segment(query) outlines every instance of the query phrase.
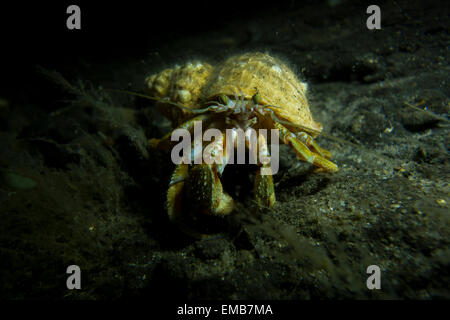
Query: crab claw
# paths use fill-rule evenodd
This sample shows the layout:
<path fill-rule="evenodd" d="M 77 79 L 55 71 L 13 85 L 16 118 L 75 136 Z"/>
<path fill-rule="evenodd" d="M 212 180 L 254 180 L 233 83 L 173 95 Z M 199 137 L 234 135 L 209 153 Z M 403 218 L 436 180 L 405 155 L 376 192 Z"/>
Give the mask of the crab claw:
<path fill-rule="evenodd" d="M 192 166 L 189 172 L 189 178 L 187 179 L 184 187 L 187 199 L 195 199 L 195 203 L 191 203 L 191 207 L 203 213 L 212 215 L 223 216 L 229 214 L 233 209 L 234 205 L 233 200 L 228 194 L 223 191 L 216 165 L 202 164 Z"/>

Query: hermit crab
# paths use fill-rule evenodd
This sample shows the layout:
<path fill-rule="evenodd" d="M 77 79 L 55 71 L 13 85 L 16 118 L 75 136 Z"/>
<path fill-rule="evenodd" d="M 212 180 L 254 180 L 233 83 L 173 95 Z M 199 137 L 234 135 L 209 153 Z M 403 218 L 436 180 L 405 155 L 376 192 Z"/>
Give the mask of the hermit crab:
<path fill-rule="evenodd" d="M 171 121 L 175 129 L 183 129 L 193 133 L 195 124 L 201 122 L 203 130 L 215 128 L 221 132 L 210 145 L 209 154 L 222 161 L 211 163 L 178 163 L 173 173 L 167 194 L 167 207 L 169 218 L 176 221 L 183 211 L 183 201 L 193 203 L 198 211 L 211 215 L 221 216 L 229 214 L 233 208 L 233 200 L 223 189 L 220 179 L 222 173 L 229 160 L 229 150 L 237 147 L 237 132 L 244 132 L 245 145 L 248 149 L 255 140 L 251 140 L 252 134 L 259 129 L 275 130 L 280 141 L 290 146 L 295 152 L 299 160 L 305 161 L 316 167 L 317 171 L 334 172 L 338 170 L 337 166 L 329 160 L 331 154 L 317 145 L 314 139 L 322 130 L 322 125 L 313 120 L 306 95 L 307 87 L 282 61 L 264 53 L 248 53 L 234 56 L 216 66 L 201 62 L 193 62 L 167 69 L 146 78 L 145 82 L 149 95 L 157 100 L 158 110 Z M 271 207 L 276 203 L 270 163 L 257 160 L 258 169 L 254 183 L 255 200 L 259 205 Z M 279 143 L 269 140 L 265 135 L 257 133 L 256 138 L 259 155 L 269 155 L 268 143 Z M 150 139 L 150 146 L 158 148 L 170 148 L 173 144 L 171 132 L 160 139 Z M 224 132 L 231 130 L 231 135 Z"/>

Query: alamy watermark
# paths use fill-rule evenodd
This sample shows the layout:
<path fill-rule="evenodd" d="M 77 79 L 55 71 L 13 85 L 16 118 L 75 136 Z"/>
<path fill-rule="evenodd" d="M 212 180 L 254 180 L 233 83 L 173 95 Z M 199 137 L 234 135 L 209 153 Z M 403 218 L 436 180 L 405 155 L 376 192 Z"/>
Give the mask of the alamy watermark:
<path fill-rule="evenodd" d="M 366 284 L 367 288 L 371 290 L 376 289 L 381 289 L 381 271 L 379 266 L 377 265 L 371 265 L 367 267 L 366 273 L 371 275 L 367 278 Z"/>
<path fill-rule="evenodd" d="M 66 284 L 67 288 L 71 290 L 76 289 L 81 289 L 81 270 L 79 266 L 77 265 L 71 265 L 67 267 L 66 273 L 71 275 L 67 278 Z"/>
<path fill-rule="evenodd" d="M 81 29 L 81 8 L 77 5 L 71 5 L 67 7 L 66 12 L 68 14 L 70 14 L 66 21 L 66 27 L 70 30 L 74 29 L 79 30 Z M 381 8 L 377 5 L 371 5 L 366 8 L 366 13 L 370 15 L 366 21 L 366 25 L 369 30 L 377 29 L 381 29 Z"/>
<path fill-rule="evenodd" d="M 79 6 L 77 5 L 71 5 L 67 7 L 66 13 L 71 15 L 67 18 L 66 23 L 66 25 L 69 30 L 71 30 L 75 29 L 80 30 L 81 28 L 81 10 Z"/>
<path fill-rule="evenodd" d="M 381 29 L 381 10 L 379 6 L 375 5 L 371 5 L 367 8 L 366 13 L 368 14 L 372 14 L 367 18 L 366 25 L 369 30 L 377 29 Z"/>
<path fill-rule="evenodd" d="M 174 164 L 200 164 L 204 163 L 209 164 L 215 164 L 223 166 L 234 163 L 235 158 L 234 153 L 236 148 L 236 154 L 237 164 L 256 164 L 260 165 L 261 175 L 272 175 L 277 173 L 279 169 L 279 133 L 277 129 L 259 129 L 258 132 L 252 128 L 248 128 L 245 130 L 237 128 L 227 129 L 225 134 L 218 129 L 213 128 L 207 129 L 203 134 L 201 121 L 194 121 L 194 137 L 192 141 L 191 134 L 188 130 L 181 128 L 176 129 L 171 133 L 171 141 L 180 141 L 173 148 L 171 154 L 171 158 Z M 268 134 L 270 130 L 270 151 L 269 153 Z M 246 162 L 246 149 L 248 149 L 248 162 Z M 210 142 L 204 149 L 203 142 Z"/>

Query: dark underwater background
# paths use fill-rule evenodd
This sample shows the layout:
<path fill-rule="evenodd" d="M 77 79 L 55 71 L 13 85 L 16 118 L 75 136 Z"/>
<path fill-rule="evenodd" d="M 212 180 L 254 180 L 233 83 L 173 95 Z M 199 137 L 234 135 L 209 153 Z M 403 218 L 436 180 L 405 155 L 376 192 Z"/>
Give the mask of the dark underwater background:
<path fill-rule="evenodd" d="M 0 299 L 95 299 L 232 299 L 293 300 L 316 299 L 448 299 L 450 257 L 449 240 L 449 63 L 449 1 L 327 1 L 241 2 L 105 2 L 0 4 Z M 186 235 L 168 221 L 164 198 L 173 168 L 169 153 L 148 149 L 147 140 L 169 132 L 169 123 L 156 112 L 153 101 L 109 90 L 118 89 L 144 93 L 145 76 L 195 59 L 217 64 L 234 54 L 262 51 L 284 60 L 309 86 L 311 111 L 315 119 L 323 124 L 325 134 L 316 139 L 321 146 L 331 151 L 340 171 L 334 174 L 313 173 L 308 165 L 297 161 L 293 152 L 285 146 L 280 147 L 280 171 L 274 178 L 277 203 L 273 209 L 255 210 L 252 200 L 253 167 L 228 166 L 223 177 L 224 188 L 235 198 L 237 207 L 229 217 L 198 222 L 198 227 L 210 235 L 200 240 Z M 66 8 L 73 3 L 81 7 L 81 30 L 66 29 Z M 381 7 L 381 30 L 367 30 L 367 8 L 371 3 Z M 82 290 L 67 290 L 67 266 L 80 266 Z M 366 285 L 369 265 L 379 265 L 381 272 L 381 290 L 369 290 Z"/>

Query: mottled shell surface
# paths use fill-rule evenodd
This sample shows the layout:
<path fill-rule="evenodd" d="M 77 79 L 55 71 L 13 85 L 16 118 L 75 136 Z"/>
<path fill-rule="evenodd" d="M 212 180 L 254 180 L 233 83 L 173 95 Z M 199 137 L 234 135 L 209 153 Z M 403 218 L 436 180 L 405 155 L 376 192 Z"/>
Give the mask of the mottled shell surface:
<path fill-rule="evenodd" d="M 306 95 L 307 85 L 299 80 L 292 70 L 279 60 L 265 53 L 249 53 L 229 58 L 223 63 L 215 67 L 205 63 L 189 63 L 183 66 L 165 70 L 146 79 L 150 94 L 159 98 L 168 98 L 172 101 L 180 103 L 191 109 L 204 107 L 205 103 L 223 94 L 231 97 L 244 95 L 245 99 L 250 100 L 255 93 L 259 92 L 263 104 L 277 106 L 273 109 L 278 118 L 311 130 L 310 134 L 316 136 L 322 129 L 322 125 L 314 121 L 312 117 Z M 161 111 L 175 123 L 179 123 L 187 118 L 189 113 L 172 107 Z M 298 132 L 298 128 L 290 126 L 291 130 Z M 179 119 L 181 114 L 183 119 Z"/>
<path fill-rule="evenodd" d="M 201 93 L 213 69 L 212 66 L 206 63 L 196 62 L 192 63 L 188 63 L 182 66 L 177 66 L 170 69 L 166 69 L 159 73 L 146 78 L 146 84 L 149 94 L 154 97 L 162 99 L 167 99 L 173 102 L 181 104 L 190 109 L 195 109 L 200 107 L 202 103 L 199 99 Z M 175 124 L 179 124 L 192 116 L 188 111 L 173 107 L 162 102 L 160 106 L 159 110 Z"/>
<path fill-rule="evenodd" d="M 231 57 L 213 73 L 208 81 L 202 94 L 206 97 L 210 97 L 220 94 L 225 94 L 231 97 L 235 94 L 243 93 L 246 99 L 250 99 L 258 91 L 264 103 L 278 107 L 273 109 L 279 118 L 304 127 L 312 129 L 317 132 L 322 131 L 322 125 L 314 121 L 312 117 L 306 95 L 307 89 L 307 85 L 299 80 L 295 74 L 283 63 L 279 60 L 266 54 L 260 53 L 248 53 L 243 55 Z"/>

